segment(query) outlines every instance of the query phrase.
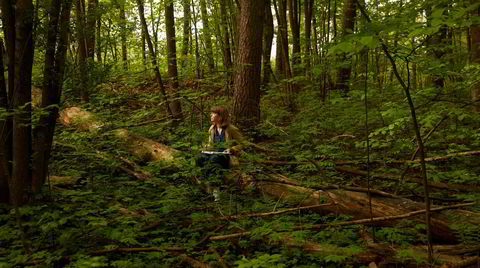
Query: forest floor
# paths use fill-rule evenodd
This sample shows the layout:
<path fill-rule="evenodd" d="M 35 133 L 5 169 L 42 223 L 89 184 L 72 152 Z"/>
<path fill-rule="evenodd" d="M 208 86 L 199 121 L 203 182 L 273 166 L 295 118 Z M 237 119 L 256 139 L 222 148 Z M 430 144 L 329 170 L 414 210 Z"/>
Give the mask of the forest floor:
<path fill-rule="evenodd" d="M 408 162 L 416 148 L 409 122 L 409 114 L 401 94 L 379 94 L 369 99 L 369 165 L 367 165 L 365 114 L 362 93 L 353 91 L 349 99 L 333 95 L 323 104 L 314 90 L 306 90 L 299 95 L 300 111 L 293 115 L 282 108 L 281 96 L 267 90 L 262 98 L 262 122 L 256 133 L 245 133 L 251 141 L 269 150 L 246 149 L 241 166 L 229 174 L 235 183 L 226 183 L 221 189 L 219 202 L 195 183 L 196 179 L 215 181 L 219 178 L 203 178 L 193 161 L 204 143 L 209 123 L 209 106 L 229 103 L 219 92 L 221 86 L 211 82 L 200 84 L 192 83 L 183 91 L 185 120 L 174 126 L 166 118 L 162 97 L 152 82 L 132 81 L 125 77 L 99 86 L 90 103 L 80 105 L 72 99 L 65 98 L 64 108 L 77 106 L 93 115 L 67 126 L 59 124 L 56 130 L 49 183 L 32 204 L 16 210 L 5 206 L 0 207 L 0 267 L 294 267 L 427 267 L 426 230 L 423 218 L 404 214 L 419 210 L 423 200 L 423 186 L 419 183 L 420 171 L 418 162 Z M 466 206 L 437 213 L 447 225 L 453 237 L 437 235 L 434 241 L 434 266 L 455 267 L 477 267 L 480 253 L 480 157 L 480 117 L 458 104 L 439 101 L 419 110 L 423 134 L 428 136 L 428 157 L 439 157 L 428 162 L 428 176 L 432 184 L 432 208 L 462 204 Z M 134 135 L 179 150 L 172 161 L 153 161 L 149 153 L 141 150 L 132 151 L 132 141 L 119 138 L 117 129 L 125 129 Z M 371 196 L 378 209 L 387 207 L 382 200 L 393 199 L 402 200 L 403 204 L 389 203 L 389 209 L 397 210 L 381 216 L 405 215 L 402 219 L 378 221 L 374 226 L 352 220 L 368 219 L 368 188 L 376 190 Z M 250 187 L 242 187 L 236 182 L 246 180 Z M 407 200 L 419 208 L 415 210 L 406 205 Z M 351 201 L 349 210 L 342 202 L 347 199 Z"/>

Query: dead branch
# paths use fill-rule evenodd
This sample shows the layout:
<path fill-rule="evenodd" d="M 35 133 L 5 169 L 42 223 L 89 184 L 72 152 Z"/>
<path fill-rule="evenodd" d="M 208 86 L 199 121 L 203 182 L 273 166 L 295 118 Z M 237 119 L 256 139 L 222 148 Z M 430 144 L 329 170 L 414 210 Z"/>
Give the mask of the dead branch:
<path fill-rule="evenodd" d="M 332 206 L 335 204 L 328 203 L 330 204 L 313 205 L 287 209 L 274 212 L 258 213 L 253 213 L 237 215 L 220 217 L 220 218 L 207 219 L 204 221 L 228 221 L 241 219 L 253 217 L 269 217 L 277 215 L 300 211 L 303 210 L 319 208 L 328 206 Z"/>
<path fill-rule="evenodd" d="M 429 186 L 433 188 L 446 190 L 469 191 L 480 191 L 480 187 L 473 185 L 450 184 L 439 182 L 429 182 Z M 351 168 L 343 167 L 336 167 L 335 169 L 340 172 L 360 176 L 367 176 L 367 172 L 360 170 Z M 375 179 L 395 181 L 400 181 L 401 177 L 395 175 L 387 174 L 370 174 L 370 178 Z M 405 181 L 415 183 L 422 184 L 421 178 L 407 177 L 403 180 Z"/>
<path fill-rule="evenodd" d="M 112 253 L 133 253 L 152 252 L 174 252 L 181 253 L 186 251 L 182 248 L 178 247 L 157 247 L 135 248 L 124 248 L 120 247 L 118 248 L 99 250 L 92 252 L 89 254 L 95 256 L 104 255 Z"/>
<path fill-rule="evenodd" d="M 303 226 L 298 226 L 291 229 L 282 230 L 278 230 L 275 232 L 285 232 L 305 230 L 320 230 L 329 227 L 336 227 L 353 225 L 364 224 L 372 224 L 380 222 L 387 221 L 409 218 L 415 216 L 426 213 L 424 209 L 394 216 L 376 217 L 372 219 L 370 218 L 358 220 L 351 221 L 322 224 Z M 213 241 L 222 240 L 226 240 L 250 235 L 253 233 L 250 231 L 246 231 L 227 235 L 215 236 L 208 238 Z M 431 212 L 440 211 L 450 209 L 463 207 L 475 205 L 475 201 L 470 203 L 459 204 L 448 206 L 438 207 L 429 209 Z"/>
<path fill-rule="evenodd" d="M 466 260 L 451 264 L 446 266 L 446 267 L 453 268 L 457 268 L 470 267 L 474 265 L 476 265 L 473 267 L 479 267 L 480 265 L 480 257 L 478 256 L 474 257 L 473 257 L 466 259 Z"/>

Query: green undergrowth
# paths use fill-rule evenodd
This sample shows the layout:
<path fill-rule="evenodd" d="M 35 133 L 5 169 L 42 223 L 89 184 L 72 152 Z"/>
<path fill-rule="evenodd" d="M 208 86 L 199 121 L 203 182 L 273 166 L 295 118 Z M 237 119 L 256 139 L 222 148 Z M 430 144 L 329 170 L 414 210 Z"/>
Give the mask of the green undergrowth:
<path fill-rule="evenodd" d="M 0 208 L 0 267 L 30 266 L 35 267 L 182 267 L 189 266 L 186 256 L 218 267 L 227 266 L 250 267 L 360 267 L 360 255 L 369 251 L 362 233 L 372 234 L 372 229 L 357 225 L 322 229 L 317 231 L 293 230 L 297 226 L 305 226 L 352 220 L 349 215 L 319 214 L 305 210 L 265 218 L 249 217 L 227 221 L 218 220 L 223 216 L 277 211 L 297 207 L 302 200 L 287 198 L 272 198 L 252 187 L 241 190 L 233 183 L 220 187 L 220 202 L 214 202 L 213 197 L 194 182 L 194 178 L 214 182 L 220 178 L 205 178 L 194 164 L 195 157 L 201 149 L 209 126 L 209 106 L 228 103 L 227 99 L 212 97 L 212 90 L 222 86 L 204 84 L 197 90 L 185 89 L 182 98 L 185 121 L 176 124 L 168 119 L 152 123 L 148 121 L 165 118 L 164 100 L 151 82 L 124 78 L 118 83 L 102 84 L 83 108 L 95 114 L 95 119 L 104 124 L 94 131 L 80 131 L 70 127 L 57 126 L 50 170 L 50 176 L 66 176 L 74 178 L 75 183 L 67 185 L 50 184 L 32 203 L 17 210 L 4 206 Z M 255 136 L 248 139 L 276 151 L 268 154 L 247 150 L 240 169 L 259 180 L 272 172 L 280 173 L 307 186 L 335 185 L 366 187 L 366 179 L 343 174 L 335 170 L 335 161 L 358 161 L 357 169 L 366 170 L 366 136 L 364 98 L 362 91 L 353 91 L 347 99 L 332 93 L 323 104 L 314 88 L 298 95 L 299 110 L 293 115 L 282 107 L 280 95 L 274 90 L 267 90 L 262 100 L 262 122 Z M 408 108 L 401 93 L 379 93 L 372 89 L 368 97 L 370 160 L 378 162 L 371 165 L 371 172 L 401 175 L 406 165 L 389 163 L 394 160 L 409 159 L 416 146 Z M 429 132 L 441 118 L 448 116 L 427 142 L 427 156 L 441 156 L 446 154 L 480 149 L 479 116 L 461 105 L 444 101 L 428 102 L 433 93 L 426 89 L 414 93 L 417 102 L 426 104 L 418 113 L 423 135 Z M 397 263 L 423 266 L 426 256 L 410 250 L 411 246 L 425 243 L 425 224 L 403 219 L 396 227 L 376 227 L 375 232 L 377 241 L 398 249 Z M 130 155 L 125 142 L 115 137 L 114 130 L 125 127 L 132 133 L 163 143 L 181 151 L 181 159 L 170 163 L 156 163 Z M 479 185 L 480 164 L 477 156 L 427 164 L 431 182 Z M 377 181 L 373 183 L 374 187 L 422 202 L 423 191 L 421 185 L 409 182 Z M 477 244 L 480 240 L 478 226 L 452 216 L 453 228 L 463 244 Z M 448 200 L 463 201 L 479 201 L 479 192 L 433 191 L 434 205 L 448 205 Z M 136 163 L 138 167 L 152 175 L 150 180 L 136 180 L 120 170 L 123 158 Z M 156 252 L 106 253 L 101 251 L 117 248 L 156 248 Z M 258 164 L 254 160 L 302 161 L 303 164 L 276 166 Z M 208 241 L 207 237 L 246 232 L 250 233 L 237 239 Z M 420 177 L 419 164 L 412 164 L 407 176 Z M 66 99 L 65 106 L 74 106 L 75 102 Z M 305 250 L 313 243 L 317 250 Z M 480 208 L 477 204 L 472 209 L 478 213 Z"/>

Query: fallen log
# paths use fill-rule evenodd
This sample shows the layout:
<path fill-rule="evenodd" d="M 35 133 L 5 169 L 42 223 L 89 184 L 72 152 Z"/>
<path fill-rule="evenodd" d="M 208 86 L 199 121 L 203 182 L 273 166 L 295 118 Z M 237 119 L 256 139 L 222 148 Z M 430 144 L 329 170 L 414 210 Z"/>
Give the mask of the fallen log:
<path fill-rule="evenodd" d="M 413 217 L 425 213 L 425 210 L 420 210 L 394 216 L 390 216 L 370 218 L 363 219 L 343 222 L 336 222 L 324 224 L 320 224 L 303 226 L 297 226 L 293 228 L 289 229 L 281 230 L 277 230 L 277 232 L 287 232 L 305 230 L 321 230 L 330 227 L 336 227 L 354 225 L 363 224 L 365 225 L 376 224 L 384 222 Z M 224 240 L 239 237 L 250 235 L 252 234 L 252 232 L 246 231 L 228 235 L 210 237 L 210 240 Z M 442 207 L 432 208 L 430 211 L 432 212 L 474 205 L 476 203 L 472 202 L 472 203 L 459 204 L 455 205 Z"/>
<path fill-rule="evenodd" d="M 343 214 L 352 216 L 354 220 L 382 217 L 396 216 L 424 209 L 424 204 L 401 198 L 392 198 L 381 196 L 375 196 L 372 200 L 372 215 L 370 215 L 369 200 L 368 194 L 364 193 L 345 190 L 331 190 L 327 191 L 319 190 L 318 191 L 299 186 L 295 186 L 296 182 L 290 180 L 291 184 L 279 182 L 257 182 L 257 188 L 268 195 L 273 196 L 277 198 L 282 197 L 296 202 L 300 202 L 304 206 L 324 203 L 326 201 L 336 204 L 336 206 L 330 207 L 324 207 L 318 212 L 329 213 Z M 449 218 L 447 213 L 440 212 L 434 214 L 432 218 L 433 236 L 437 241 L 454 242 L 458 240 L 456 232 L 449 227 Z M 458 220 L 461 218 L 466 222 L 476 224 L 480 224 L 480 217 L 474 213 L 459 210 L 452 212 Z M 376 224 L 383 226 L 394 226 L 399 220 L 386 220 Z M 415 221 L 424 223 L 424 217 L 414 217 Z M 285 177 L 281 177 L 278 181 L 285 181 Z"/>

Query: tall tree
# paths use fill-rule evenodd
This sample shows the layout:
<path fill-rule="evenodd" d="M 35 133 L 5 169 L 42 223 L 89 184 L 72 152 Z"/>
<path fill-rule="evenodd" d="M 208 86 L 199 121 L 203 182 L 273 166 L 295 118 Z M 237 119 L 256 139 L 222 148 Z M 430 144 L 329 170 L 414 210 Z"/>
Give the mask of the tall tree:
<path fill-rule="evenodd" d="M 87 56 L 90 61 L 93 62 L 95 50 L 95 31 L 96 27 L 95 27 L 97 19 L 97 10 L 98 0 L 88 0 L 88 12 L 86 18 L 86 27 L 87 27 L 84 32 L 85 33 L 87 52 Z"/>
<path fill-rule="evenodd" d="M 265 86 L 270 82 L 270 76 L 272 72 L 271 61 L 271 55 L 274 31 L 273 17 L 271 7 L 271 0 L 266 0 L 265 9 L 264 33 L 263 54 L 263 78 L 262 85 Z"/>
<path fill-rule="evenodd" d="M 220 8 L 221 23 L 221 27 L 223 34 L 223 58 L 224 66 L 226 73 L 226 87 L 225 91 L 227 95 L 230 95 L 230 88 L 233 82 L 232 77 L 232 68 L 233 66 L 231 54 L 230 40 L 230 36 L 228 24 L 228 16 L 226 6 L 226 0 L 219 0 Z"/>
<path fill-rule="evenodd" d="M 291 112 L 295 111 L 296 105 L 294 99 L 294 88 L 291 79 L 293 78 L 292 71 L 289 60 L 288 37 L 288 32 L 286 14 L 286 5 L 285 7 L 286 2 L 282 0 L 278 0 L 279 4 L 277 8 L 277 1 L 275 0 L 273 2 L 278 25 L 279 29 L 280 40 L 280 48 L 282 59 L 283 69 L 282 73 L 284 78 L 286 78 L 284 89 L 284 101 L 286 105 Z"/>
<path fill-rule="evenodd" d="M 49 19 L 47 33 L 47 43 L 45 55 L 44 71 L 41 108 L 48 112 L 41 115 L 38 123 L 33 132 L 34 136 L 33 177 L 32 188 L 34 192 L 39 192 L 46 179 L 54 132 L 62 91 L 65 68 L 65 61 L 68 44 L 69 29 L 70 23 L 69 23 L 72 4 L 72 0 L 53 0 L 50 4 Z"/>
<path fill-rule="evenodd" d="M 13 132 L 12 155 L 13 166 L 11 179 L 9 183 L 10 197 L 11 202 L 15 205 L 21 205 L 28 201 L 31 182 L 31 139 L 31 93 L 32 71 L 34 50 L 33 45 L 32 35 L 34 12 L 32 0 L 17 0 L 15 6 L 15 76 L 8 79 L 14 79 L 13 102 L 13 109 L 15 112 L 13 116 Z"/>
<path fill-rule="evenodd" d="M 88 54 L 88 50 L 86 34 L 85 11 L 85 4 L 84 0 L 76 0 L 76 23 L 78 47 L 78 58 L 79 70 L 80 78 L 79 76 L 80 84 L 79 91 L 82 101 L 87 102 L 89 101 L 88 78 L 88 72 L 87 68 L 88 62 L 87 56 Z"/>
<path fill-rule="evenodd" d="M 7 149 L 8 147 L 7 141 L 5 140 L 7 136 L 3 133 L 7 132 L 7 118 L 0 118 L 0 130 L 2 134 L 0 136 L 0 203 L 6 203 L 9 199 L 9 195 L 8 180 L 10 176 L 9 167 L 9 156 L 10 154 Z M 4 56 L 4 50 L 3 39 L 0 38 L 0 108 L 6 112 L 8 109 L 8 100 L 6 82 L 4 75 L 4 64 L 3 60 Z"/>
<path fill-rule="evenodd" d="M 470 42 L 470 62 L 476 64 L 480 64 L 480 23 L 478 23 L 478 18 L 480 18 L 480 7 L 476 7 L 478 8 L 471 13 L 472 21 L 477 21 L 470 26 L 470 37 L 471 35 Z M 480 82 L 477 82 L 474 86 L 472 90 L 472 101 L 476 102 L 474 107 L 476 112 L 480 112 L 480 103 L 477 102 L 480 100 Z M 474 1 L 471 2 L 474 4 Z"/>
<path fill-rule="evenodd" d="M 184 69 L 186 67 L 188 62 L 187 59 L 191 46 L 192 35 L 191 26 L 191 19 L 190 4 L 190 0 L 183 0 L 183 11 L 184 15 L 183 22 L 183 35 L 182 50 L 181 54 L 182 56 L 182 60 L 181 65 Z"/>
<path fill-rule="evenodd" d="M 121 0 L 119 2 L 119 8 L 120 28 L 121 43 L 122 51 L 122 55 L 123 67 L 126 71 L 128 68 L 128 61 L 127 40 L 127 22 L 125 10 L 125 1 Z"/>
<path fill-rule="evenodd" d="M 177 69 L 176 46 L 175 21 L 174 14 L 174 8 L 172 0 L 165 0 L 165 19 L 167 42 L 168 70 L 168 74 L 173 95 L 173 96 L 177 95 L 178 88 L 178 73 Z M 181 118 L 182 115 L 181 104 L 178 98 L 176 96 L 171 103 L 171 109 L 175 118 Z"/>
<path fill-rule="evenodd" d="M 344 0 L 343 13 L 343 20 L 342 27 L 343 25 L 342 35 L 342 39 L 353 33 L 354 29 L 356 13 L 356 0 Z M 337 78 L 337 83 L 336 88 L 342 92 L 342 94 L 346 94 L 349 90 L 349 83 L 351 72 L 352 67 L 351 58 L 345 54 L 342 54 L 341 59 L 343 62 L 342 66 L 338 69 Z"/>
<path fill-rule="evenodd" d="M 233 113 L 235 121 L 239 126 L 248 129 L 253 127 L 259 122 L 260 116 L 260 109 L 259 105 L 260 99 L 262 42 L 263 27 L 258 27 L 258 25 L 263 25 L 265 6 L 265 0 L 240 0 L 240 14 L 238 27 L 239 39 L 239 43 L 237 57 L 236 73 L 234 83 L 234 98 Z"/>
<path fill-rule="evenodd" d="M 296 0 L 288 0 L 288 10 L 290 26 L 292 34 L 292 64 L 293 68 L 292 72 L 294 73 L 294 71 L 297 67 L 297 66 L 300 62 L 300 54 L 301 50 L 300 43 L 300 29 L 299 16 L 298 1 Z"/>
<path fill-rule="evenodd" d="M 304 5 L 304 19 L 305 41 L 305 66 L 307 74 L 310 74 L 311 56 L 311 39 L 312 19 L 314 3 L 314 0 L 305 0 Z"/>
<path fill-rule="evenodd" d="M 206 52 L 207 56 L 207 61 L 208 67 L 210 72 L 213 72 L 215 69 L 215 65 L 213 55 L 213 51 L 211 37 L 211 32 L 208 19 L 209 17 L 207 7 L 206 0 L 200 0 L 200 6 L 202 18 L 203 28 L 203 39 L 205 43 Z"/>
<path fill-rule="evenodd" d="M 156 55 L 153 45 L 152 41 L 148 32 L 148 28 L 145 17 L 144 12 L 144 5 L 142 0 L 136 0 L 140 18 L 141 22 L 145 35 L 150 54 L 151 61 L 153 66 L 156 79 L 159 86 L 165 102 L 166 108 L 168 115 L 173 117 L 174 115 L 170 106 L 170 102 L 166 92 L 160 72 L 157 64 Z"/>

